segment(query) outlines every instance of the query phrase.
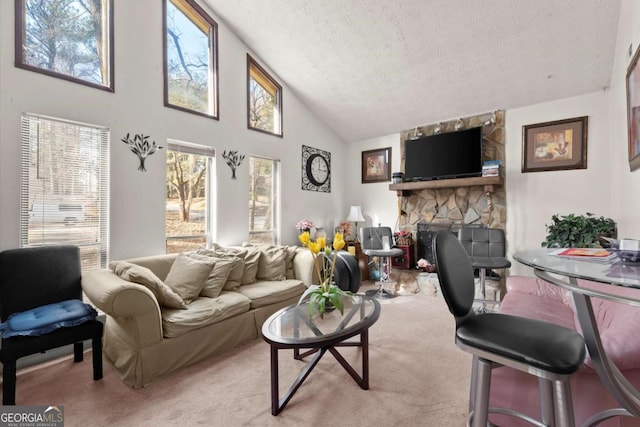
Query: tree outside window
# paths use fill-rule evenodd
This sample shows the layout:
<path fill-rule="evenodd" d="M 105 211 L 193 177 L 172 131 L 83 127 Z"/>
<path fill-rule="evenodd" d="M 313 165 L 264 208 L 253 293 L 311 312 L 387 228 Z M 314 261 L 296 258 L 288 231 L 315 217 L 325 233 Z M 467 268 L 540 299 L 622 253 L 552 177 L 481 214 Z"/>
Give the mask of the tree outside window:
<path fill-rule="evenodd" d="M 282 87 L 249 55 L 247 55 L 248 67 L 248 128 L 279 136 L 282 136 L 282 105 L 281 101 L 282 91 Z"/>
<path fill-rule="evenodd" d="M 278 219 L 278 168 L 279 162 L 275 160 L 250 156 L 249 161 L 249 242 L 254 243 L 277 244 L 279 240 L 277 227 Z"/>
<path fill-rule="evenodd" d="M 166 182 L 166 225 L 167 253 L 174 253 L 206 247 L 208 238 L 211 234 L 208 226 L 213 223 L 211 217 L 211 208 L 210 179 L 214 175 L 211 171 L 215 151 L 209 147 L 195 146 L 190 144 L 169 142 L 166 159 L 167 163 Z"/>
<path fill-rule="evenodd" d="M 171 107 L 215 118 L 218 114 L 217 109 L 217 25 L 193 0 L 165 0 L 164 26 L 165 30 L 165 105 Z"/>
<path fill-rule="evenodd" d="M 21 47 L 15 50 L 15 63 L 17 67 L 42 73 L 106 90 L 113 91 L 113 45 L 112 31 L 113 25 L 112 0 L 61 0 L 53 1 L 31 0 L 17 0 L 16 10 L 20 17 L 16 22 L 16 45 Z"/>

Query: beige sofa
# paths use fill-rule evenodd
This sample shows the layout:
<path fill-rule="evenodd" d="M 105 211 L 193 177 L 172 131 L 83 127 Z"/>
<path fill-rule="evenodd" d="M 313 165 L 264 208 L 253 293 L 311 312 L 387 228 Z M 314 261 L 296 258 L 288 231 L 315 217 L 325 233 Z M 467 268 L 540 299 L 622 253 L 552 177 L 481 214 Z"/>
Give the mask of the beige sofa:
<path fill-rule="evenodd" d="M 162 255 L 112 262 L 109 269 L 93 270 L 82 277 L 82 287 L 89 300 L 106 314 L 103 353 L 125 384 L 134 388 L 140 388 L 169 373 L 259 337 L 261 327 L 266 318 L 281 308 L 295 303 L 313 279 L 313 257 L 308 249 L 299 247 L 243 247 L 223 248 L 214 245 L 214 250 L 203 250 L 193 253 Z M 184 298 L 181 280 L 185 280 L 193 271 L 208 271 L 206 283 L 218 282 L 219 290 L 204 289 L 191 298 Z M 238 258 L 242 259 L 242 279 L 236 272 Z M 226 276 L 228 261 L 233 260 L 234 271 Z M 211 258 L 212 266 L 209 271 L 202 263 L 208 263 Z M 285 270 L 281 270 L 284 251 Z M 197 264 L 187 264 L 197 259 Z"/>

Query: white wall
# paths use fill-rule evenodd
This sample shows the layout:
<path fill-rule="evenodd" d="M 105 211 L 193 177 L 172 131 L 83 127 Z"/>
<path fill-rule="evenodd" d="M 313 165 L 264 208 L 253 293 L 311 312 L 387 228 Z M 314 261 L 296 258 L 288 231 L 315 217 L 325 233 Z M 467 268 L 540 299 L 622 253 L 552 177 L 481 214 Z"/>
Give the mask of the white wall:
<path fill-rule="evenodd" d="M 540 247 L 546 235 L 546 224 L 551 223 L 551 215 L 556 214 L 565 215 L 570 213 L 583 214 L 590 212 L 600 216 L 613 217 L 611 189 L 612 188 L 610 159 L 611 151 L 608 97 L 608 92 L 601 91 L 589 94 L 507 111 L 505 120 L 506 156 L 507 234 L 509 258 L 515 251 Z M 521 173 L 522 146 L 522 127 L 526 125 L 570 118 L 588 115 L 587 169 Z M 531 270 L 521 266 L 514 261 L 509 274 L 522 274 Z"/>
<path fill-rule="evenodd" d="M 360 205 L 364 216 L 366 220 L 366 224 L 358 224 L 358 226 L 375 226 L 380 225 L 395 228 L 398 217 L 398 206 L 396 192 L 388 190 L 391 182 L 373 183 L 362 184 L 362 170 L 361 165 L 362 151 L 391 147 L 391 172 L 400 171 L 400 138 L 399 134 L 385 136 L 364 140 L 349 143 L 347 147 L 347 157 L 351 166 L 347 172 L 346 179 L 349 184 L 347 188 L 343 218 L 347 218 L 349 205 Z"/>
<path fill-rule="evenodd" d="M 21 112 L 29 112 L 105 126 L 111 129 L 111 259 L 164 253 L 165 150 L 161 150 L 146 161 L 147 173 L 137 171 L 138 160 L 120 140 L 127 134 L 144 133 L 163 146 L 169 138 L 215 147 L 219 154 L 216 159 L 217 179 L 217 241 L 223 244 L 240 243 L 248 238 L 248 169 L 247 160 L 238 168 L 236 181 L 230 179 L 231 173 L 221 156 L 223 150 L 238 150 L 241 154 L 262 156 L 281 160 L 282 243 L 296 243 L 295 223 L 302 218 L 312 219 L 317 225 L 332 228 L 335 220 L 343 218 L 348 207 L 344 206 L 347 162 L 344 155 L 344 143 L 311 113 L 283 81 L 284 137 L 280 138 L 248 130 L 246 123 L 246 55 L 248 48 L 212 13 L 219 25 L 219 56 L 220 120 L 216 121 L 163 106 L 162 44 L 162 3 L 155 0 L 116 2 L 114 22 L 115 46 L 115 94 L 98 90 L 14 67 L 14 1 L 0 1 L 0 201 L 0 250 L 19 246 L 19 172 L 20 150 L 19 125 Z M 332 155 L 332 193 L 301 191 L 301 144 L 329 151 Z"/>
<path fill-rule="evenodd" d="M 610 111 L 610 133 L 612 144 L 611 158 L 612 164 L 612 187 L 614 216 L 618 223 L 620 237 L 640 238 L 640 222 L 638 214 L 640 210 L 640 199 L 638 191 L 640 187 L 640 169 L 630 173 L 628 161 L 628 146 L 626 96 L 626 71 L 632 57 L 628 55 L 629 47 L 632 43 L 632 53 L 634 53 L 640 44 L 640 2 L 633 0 L 623 0 L 621 5 L 615 59 L 610 86 L 611 87 L 608 107 Z"/>

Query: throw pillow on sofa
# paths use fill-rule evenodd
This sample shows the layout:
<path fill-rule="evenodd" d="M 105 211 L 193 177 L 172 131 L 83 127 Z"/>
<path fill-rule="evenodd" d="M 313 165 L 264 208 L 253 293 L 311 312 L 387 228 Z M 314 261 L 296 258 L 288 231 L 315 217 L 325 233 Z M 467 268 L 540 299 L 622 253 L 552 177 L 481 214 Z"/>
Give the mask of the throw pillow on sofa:
<path fill-rule="evenodd" d="M 159 305 L 170 308 L 187 309 L 186 305 L 180 296 L 162 282 L 150 269 L 143 267 L 124 261 L 119 261 L 113 266 L 113 270 L 116 275 L 125 280 L 145 286 L 152 292 L 158 301 Z"/>
<path fill-rule="evenodd" d="M 231 270 L 223 289 L 229 291 L 234 291 L 238 289 L 241 284 L 241 282 L 244 270 L 244 260 L 233 253 L 226 253 L 223 251 L 219 251 L 204 249 L 198 249 L 195 254 L 208 256 L 216 258 L 216 263 L 221 263 L 223 258 L 226 262 L 231 264 Z"/>
<path fill-rule="evenodd" d="M 216 255 L 214 256 L 235 256 L 241 258 L 243 261 L 243 273 L 239 283 L 242 285 L 248 285 L 256 282 L 256 278 L 260 257 L 260 253 L 258 249 L 254 247 L 241 248 L 239 247 L 223 247 L 213 242 L 212 246 Z"/>
<path fill-rule="evenodd" d="M 246 285 L 254 283 L 257 281 L 257 275 L 260 261 L 261 253 L 257 248 L 251 248 L 247 248 L 244 259 L 244 267 L 243 276 L 241 282 L 242 285 Z"/>
<path fill-rule="evenodd" d="M 233 259 L 228 259 L 211 257 L 195 253 L 190 253 L 189 256 L 195 259 L 210 259 L 214 260 L 215 264 L 204 284 L 204 286 L 200 293 L 200 296 L 212 298 L 217 298 L 222 291 L 233 266 Z"/>
<path fill-rule="evenodd" d="M 286 267 L 287 253 L 284 247 L 270 247 L 266 248 L 260 248 L 259 255 L 260 253 L 260 258 L 256 277 L 258 280 L 281 281 L 286 279 Z"/>
<path fill-rule="evenodd" d="M 286 252 L 286 256 L 285 279 L 295 279 L 294 263 L 293 262 L 297 252 L 297 246 L 278 245 L 260 244 L 256 244 L 247 242 L 243 242 L 242 247 L 257 247 L 260 251 L 276 249 L 284 250 Z M 258 274 L 256 278 L 260 279 L 260 274 Z"/>
<path fill-rule="evenodd" d="M 216 261 L 211 258 L 196 259 L 185 253 L 180 253 L 174 262 L 164 282 L 169 287 L 182 298 L 185 303 L 188 304 L 198 297 L 205 284 L 205 282 L 208 278 L 211 271 L 214 267 Z"/>

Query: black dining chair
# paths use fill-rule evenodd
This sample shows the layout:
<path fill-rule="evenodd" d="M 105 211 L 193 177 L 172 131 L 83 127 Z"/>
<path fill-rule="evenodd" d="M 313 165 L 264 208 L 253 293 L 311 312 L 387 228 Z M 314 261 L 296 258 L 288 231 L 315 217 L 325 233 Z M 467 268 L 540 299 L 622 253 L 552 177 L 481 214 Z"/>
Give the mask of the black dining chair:
<path fill-rule="evenodd" d="M 80 253 L 78 247 L 65 245 L 12 249 L 0 252 L 0 319 L 5 323 L 10 315 L 53 304 L 73 300 L 82 300 Z M 67 345 L 73 344 L 74 362 L 83 361 L 83 341 L 91 339 L 93 354 L 93 380 L 99 380 L 103 377 L 102 362 L 102 346 L 103 324 L 99 320 L 93 319 L 73 326 L 61 327 L 39 335 L 2 337 L 2 346 L 0 350 L 0 361 L 3 366 L 2 377 L 3 405 L 15 405 L 16 371 L 16 363 L 19 358 Z M 40 313 L 35 313 L 33 317 L 38 318 Z"/>
<path fill-rule="evenodd" d="M 434 236 L 433 245 L 437 273 L 443 296 L 456 321 L 455 342 L 458 347 L 473 355 L 469 408 L 469 424 L 473 427 L 486 427 L 489 413 L 500 413 L 516 417 L 534 424 L 538 422 L 528 416 L 506 408 L 489 408 L 491 369 L 506 366 L 537 376 L 540 390 L 542 425 L 575 426 L 569 380 L 582 364 L 586 353 L 584 339 L 576 331 L 547 322 L 498 313 L 477 313 L 472 310 L 475 291 L 473 269 L 466 252 L 458 238 L 448 231 L 441 231 Z"/>

